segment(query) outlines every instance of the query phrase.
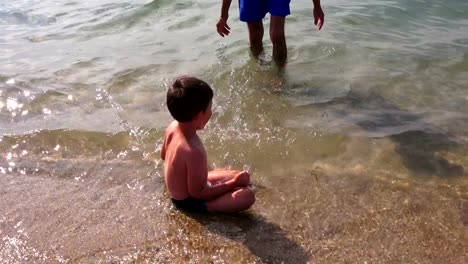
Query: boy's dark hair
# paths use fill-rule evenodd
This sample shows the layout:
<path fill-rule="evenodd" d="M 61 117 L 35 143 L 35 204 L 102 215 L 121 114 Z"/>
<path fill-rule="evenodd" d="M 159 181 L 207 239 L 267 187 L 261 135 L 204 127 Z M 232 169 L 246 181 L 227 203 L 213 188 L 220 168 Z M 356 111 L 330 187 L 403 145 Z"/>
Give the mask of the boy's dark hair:
<path fill-rule="evenodd" d="M 213 90 L 207 83 L 194 77 L 182 76 L 177 78 L 173 84 L 169 89 L 167 93 L 167 106 L 173 118 L 179 122 L 191 122 L 199 112 L 207 110 L 209 104 L 213 97 Z"/>

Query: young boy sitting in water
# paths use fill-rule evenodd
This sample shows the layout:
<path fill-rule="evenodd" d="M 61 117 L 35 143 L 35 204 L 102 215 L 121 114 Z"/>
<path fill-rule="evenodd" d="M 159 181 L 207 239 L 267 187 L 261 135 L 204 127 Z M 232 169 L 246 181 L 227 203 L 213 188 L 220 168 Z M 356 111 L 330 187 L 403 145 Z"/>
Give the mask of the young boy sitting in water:
<path fill-rule="evenodd" d="M 197 130 L 203 130 L 212 115 L 212 102 L 213 92 L 210 86 L 203 81 L 193 77 L 182 76 L 177 79 L 167 93 L 167 107 L 175 120 L 167 127 L 160 157 L 164 160 L 164 174 L 166 186 L 174 204 L 177 208 L 194 212 L 235 212 L 245 210 L 251 207 L 255 201 L 254 192 L 249 188 L 250 182 L 250 174 L 245 171 L 238 171 L 226 169 L 219 169 L 212 171 L 208 171 L 207 156 L 202 142 L 197 134 Z"/>

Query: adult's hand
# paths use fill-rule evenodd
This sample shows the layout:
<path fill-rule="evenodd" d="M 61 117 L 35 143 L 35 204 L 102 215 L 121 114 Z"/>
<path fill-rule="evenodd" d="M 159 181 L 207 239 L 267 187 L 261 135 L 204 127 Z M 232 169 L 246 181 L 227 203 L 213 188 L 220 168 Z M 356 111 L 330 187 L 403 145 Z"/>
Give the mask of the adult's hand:
<path fill-rule="evenodd" d="M 319 7 L 314 7 L 313 13 L 314 15 L 314 24 L 317 25 L 318 29 L 320 30 L 322 27 L 324 23 L 324 13 L 321 7 L 322 6 L 317 6 Z"/>
<path fill-rule="evenodd" d="M 227 18 L 220 17 L 220 18 L 216 25 L 218 34 L 223 37 L 229 35 L 230 31 L 230 28 L 227 23 Z"/>

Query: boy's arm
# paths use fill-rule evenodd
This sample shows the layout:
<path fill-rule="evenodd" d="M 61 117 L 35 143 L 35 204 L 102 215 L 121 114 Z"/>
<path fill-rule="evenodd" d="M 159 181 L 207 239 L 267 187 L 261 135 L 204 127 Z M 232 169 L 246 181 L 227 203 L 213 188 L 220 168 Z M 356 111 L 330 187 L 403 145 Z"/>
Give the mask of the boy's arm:
<path fill-rule="evenodd" d="M 166 150 L 166 137 L 164 137 L 163 144 L 161 150 L 161 159 L 164 160 L 165 160 Z"/>
<path fill-rule="evenodd" d="M 223 182 L 213 186 L 210 186 L 205 183 L 203 187 L 198 190 L 191 190 L 189 189 L 190 196 L 194 198 L 206 200 L 210 200 L 214 198 L 229 192 L 233 190 L 237 187 L 238 187 L 234 179 L 232 179 L 225 182 Z"/>
<path fill-rule="evenodd" d="M 314 16 L 314 24 L 317 25 L 319 30 L 321 29 L 324 23 L 324 14 L 322 9 L 321 6 L 320 0 L 312 0 L 313 2 L 314 8 L 313 12 Z"/>
<path fill-rule="evenodd" d="M 208 172 L 208 180 L 212 185 L 214 184 L 218 184 L 219 182 L 223 182 L 234 178 L 240 171 L 236 170 L 229 169 L 225 168 L 217 168 L 213 170 Z"/>
<path fill-rule="evenodd" d="M 191 197 L 198 199 L 209 200 L 233 190 L 237 187 L 241 187 L 242 182 L 235 178 L 226 181 L 214 186 L 208 186 L 207 181 L 208 172 L 206 163 L 206 159 L 203 154 L 191 154 L 187 161 L 187 179 L 188 191 Z"/>
<path fill-rule="evenodd" d="M 170 132 L 176 124 L 174 120 L 166 129 L 165 131 L 164 138 L 161 150 L 161 159 L 164 160 L 165 160 L 167 149 L 167 144 L 171 141 L 172 137 L 173 134 L 171 133 Z"/>
<path fill-rule="evenodd" d="M 227 22 L 229 15 L 229 10 L 231 3 L 232 0 L 223 0 L 221 8 L 221 12 L 220 17 L 216 25 L 218 34 L 223 37 L 228 35 L 230 32 L 230 28 L 227 23 Z"/>

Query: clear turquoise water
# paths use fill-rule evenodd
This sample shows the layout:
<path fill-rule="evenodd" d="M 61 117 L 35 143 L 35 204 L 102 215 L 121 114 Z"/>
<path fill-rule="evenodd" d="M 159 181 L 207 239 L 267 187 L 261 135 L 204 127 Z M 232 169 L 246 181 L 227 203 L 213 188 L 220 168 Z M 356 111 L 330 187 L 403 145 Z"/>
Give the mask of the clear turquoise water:
<path fill-rule="evenodd" d="M 246 26 L 238 20 L 237 3 L 233 3 L 230 13 L 231 36 L 220 38 L 215 31 L 220 1 L 58 1 L 46 0 L 0 3 L 0 210 L 0 263 L 76 262 L 91 263 L 188 262 L 246 262 L 343 263 L 347 261 L 377 263 L 463 263 L 466 258 L 468 211 L 467 151 L 468 137 L 468 1 L 324 1 L 325 25 L 321 32 L 314 28 L 311 1 L 292 1 L 286 28 L 289 56 L 284 91 L 274 92 L 270 81 L 275 78 L 270 55 L 271 45 L 265 35 L 265 55 L 260 63 L 249 58 Z M 247 163 L 253 168 L 258 200 L 248 216 L 192 219 L 180 215 L 171 208 L 164 191 L 159 153 L 164 128 L 171 120 L 165 105 L 165 91 L 175 76 L 189 74 L 205 79 L 215 89 L 214 116 L 203 134 L 212 167 L 229 166 L 240 168 Z"/>

